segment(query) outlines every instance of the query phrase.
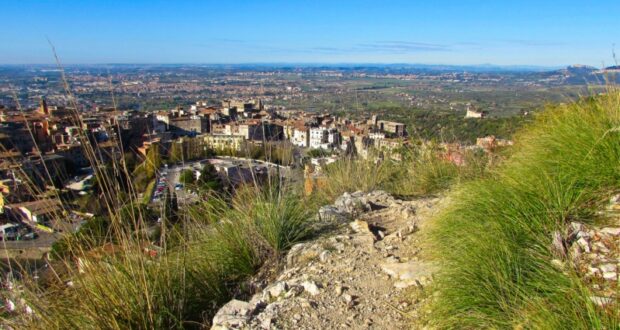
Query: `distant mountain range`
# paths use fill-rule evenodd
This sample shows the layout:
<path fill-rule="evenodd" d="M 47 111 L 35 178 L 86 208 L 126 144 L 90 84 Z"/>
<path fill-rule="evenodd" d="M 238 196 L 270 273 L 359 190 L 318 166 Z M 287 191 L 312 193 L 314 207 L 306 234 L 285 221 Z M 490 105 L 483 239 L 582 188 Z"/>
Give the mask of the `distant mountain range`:
<path fill-rule="evenodd" d="M 577 83 L 577 84 L 586 82 L 599 84 L 611 81 L 620 81 L 619 76 L 615 74 L 620 72 L 620 66 L 611 66 L 600 69 L 592 66 L 582 65 L 572 65 L 554 72 L 554 74 L 560 74 L 564 76 L 566 82 L 571 83 Z"/>

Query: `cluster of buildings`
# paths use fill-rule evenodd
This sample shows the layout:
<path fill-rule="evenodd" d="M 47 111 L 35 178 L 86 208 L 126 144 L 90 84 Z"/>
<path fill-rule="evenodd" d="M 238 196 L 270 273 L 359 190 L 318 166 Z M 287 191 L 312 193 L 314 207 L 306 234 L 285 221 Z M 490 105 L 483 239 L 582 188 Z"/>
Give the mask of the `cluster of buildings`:
<path fill-rule="evenodd" d="M 76 186 L 72 183 L 82 177 L 92 176 L 91 161 L 95 159 L 103 165 L 122 156 L 121 147 L 118 138 L 129 122 L 122 122 L 123 114 L 115 111 L 102 109 L 87 113 L 79 113 L 71 108 L 48 105 L 45 99 L 41 99 L 38 107 L 33 110 L 23 110 L 0 106 L 0 192 L 0 220 L 29 224 L 33 227 L 53 229 L 61 231 L 70 230 L 66 225 L 72 222 L 52 223 L 54 219 L 69 218 L 72 213 L 64 207 L 59 197 L 62 188 Z M 80 219 L 74 219 L 77 224 Z"/>
<path fill-rule="evenodd" d="M 4 216 L 35 222 L 49 217 L 32 215 L 25 207 L 39 212 L 46 210 L 53 214 L 61 211 L 58 200 L 51 196 L 50 191 L 87 189 L 90 185 L 86 181 L 93 178 L 92 163 L 107 164 L 112 161 L 121 159 L 124 153 L 135 151 L 146 154 L 151 146 L 157 144 L 163 157 L 168 157 L 173 143 L 188 137 L 201 144 L 200 148 L 233 150 L 240 151 L 243 146 L 249 143 L 259 145 L 269 142 L 285 142 L 302 149 L 319 149 L 352 153 L 366 157 L 371 149 L 392 150 L 401 146 L 407 133 L 404 124 L 379 119 L 375 116 L 357 121 L 328 114 L 266 108 L 260 99 L 240 100 L 226 99 L 215 105 L 200 101 L 190 106 L 155 112 L 121 111 L 111 108 L 98 107 L 89 111 L 80 111 L 67 107 L 48 105 L 45 99 L 41 99 L 39 106 L 33 110 L 21 110 L 14 108 L 0 107 L 0 182 L 2 189 L 2 212 Z"/>
<path fill-rule="evenodd" d="M 159 143 L 163 145 L 167 142 L 183 136 L 197 137 L 211 148 L 240 150 L 245 142 L 260 144 L 267 142 L 286 141 L 299 148 L 334 150 L 354 150 L 364 157 L 370 148 L 393 149 L 401 146 L 407 134 L 405 124 L 384 120 L 379 120 L 376 115 L 368 119 L 356 121 L 332 115 L 299 111 L 266 109 L 260 100 L 239 101 L 235 100 L 223 100 L 219 106 L 208 105 L 204 102 L 198 102 L 187 109 L 179 108 L 169 111 L 160 111 L 155 113 L 153 118 L 153 131 L 145 145 Z"/>
<path fill-rule="evenodd" d="M 378 120 L 377 116 L 373 116 L 369 119 L 356 121 L 327 114 L 318 115 L 301 112 L 287 114 L 287 119 L 281 122 L 284 132 L 284 137 L 294 145 L 302 148 L 319 149 L 335 149 L 344 151 L 353 150 L 361 156 L 367 156 L 370 149 L 393 149 L 403 144 L 403 139 L 407 134 L 404 124 L 382 120 Z"/>

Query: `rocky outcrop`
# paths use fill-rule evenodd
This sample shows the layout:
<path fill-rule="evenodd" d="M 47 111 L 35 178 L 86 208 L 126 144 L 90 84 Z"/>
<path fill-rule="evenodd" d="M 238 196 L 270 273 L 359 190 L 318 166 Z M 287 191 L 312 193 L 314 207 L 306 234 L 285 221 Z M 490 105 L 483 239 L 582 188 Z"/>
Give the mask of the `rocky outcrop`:
<path fill-rule="evenodd" d="M 330 225 L 333 229 L 315 240 L 298 244 L 292 247 L 284 259 L 286 264 L 282 272 L 247 302 L 233 300 L 220 309 L 214 318 L 212 329 L 329 329 L 342 327 L 388 329 L 405 327 L 401 309 L 409 311 L 414 307 L 402 298 L 403 290 L 419 290 L 431 282 L 436 266 L 418 259 L 420 248 L 416 243 L 417 233 L 437 199 L 422 199 L 414 201 L 399 201 L 381 190 L 369 193 L 357 192 L 343 195 L 333 204 L 321 208 L 318 217 L 319 223 Z"/>
<path fill-rule="evenodd" d="M 619 298 L 618 291 L 620 256 L 620 194 L 611 198 L 608 206 L 598 214 L 603 217 L 605 222 L 613 225 L 588 225 L 578 222 L 571 222 L 568 226 L 564 235 L 559 232 L 554 232 L 553 243 L 553 249 L 558 257 L 552 261 L 553 266 L 565 271 L 571 268 L 577 272 L 591 292 L 591 301 L 603 308 L 616 304 Z"/>
<path fill-rule="evenodd" d="M 569 263 L 581 276 L 592 292 L 591 300 L 598 305 L 603 307 L 612 303 L 618 299 L 618 265 L 620 262 L 619 250 L 620 246 L 620 227 L 606 227 L 588 226 L 584 224 L 576 222 L 572 222 L 569 229 L 569 233 L 567 241 L 569 260 L 563 263 L 556 261 L 554 263 L 560 267 L 566 267 Z"/>

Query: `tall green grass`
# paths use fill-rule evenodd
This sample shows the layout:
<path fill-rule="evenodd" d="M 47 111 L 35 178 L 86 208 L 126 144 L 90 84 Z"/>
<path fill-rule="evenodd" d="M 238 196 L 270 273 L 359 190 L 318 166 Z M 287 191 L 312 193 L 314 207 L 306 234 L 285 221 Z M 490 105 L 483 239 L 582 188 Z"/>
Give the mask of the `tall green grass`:
<path fill-rule="evenodd" d="M 98 215 L 79 232 L 62 239 L 51 256 L 46 270 L 40 270 L 40 279 L 23 270 L 21 279 L 9 278 L 13 290 L 0 290 L 0 295 L 18 303 L 20 310 L 27 306 L 33 313 L 8 313 L 0 315 L 1 327 L 17 329 L 159 329 L 202 328 L 208 325 L 217 308 L 242 291 L 246 280 L 271 259 L 277 259 L 287 248 L 310 235 L 312 208 L 308 208 L 293 188 L 281 182 L 269 182 L 260 188 L 257 182 L 231 197 L 222 193 L 204 193 L 205 200 L 198 205 L 185 205 L 182 201 L 174 220 L 166 218 L 155 232 L 153 208 L 141 203 L 148 200 L 138 198 L 140 192 L 151 188 L 161 163 L 158 145 L 151 146 L 143 163 L 130 172 L 124 159 L 103 160 L 96 143 L 89 140 L 87 132 L 80 128 L 79 136 L 85 154 L 95 172 L 96 180 L 93 197 L 84 202 L 97 204 Z M 78 107 L 60 62 L 56 57 L 66 95 L 74 109 Z M 79 112 L 74 110 L 75 127 L 85 127 Z M 117 140 L 121 156 L 125 154 L 118 135 Z M 290 156 L 283 149 L 277 151 L 281 157 Z M 56 221 L 64 221 L 64 215 L 59 211 Z M 165 219 L 166 212 L 163 207 L 160 216 Z"/>
<path fill-rule="evenodd" d="M 436 282 L 437 296 L 432 306 L 431 325 L 441 328 L 609 329 L 619 327 L 617 306 L 603 311 L 592 303 L 587 289 L 573 271 L 562 272 L 549 263 L 554 258 L 551 248 L 553 230 L 563 231 L 568 221 L 594 222 L 596 211 L 620 185 L 620 93 L 612 90 L 607 95 L 585 99 L 577 103 L 551 107 L 539 115 L 534 122 L 516 136 L 514 150 L 510 158 L 485 178 L 466 183 L 449 195 L 449 204 L 434 221 L 430 242 L 432 255 L 443 265 Z"/>
<path fill-rule="evenodd" d="M 201 315 L 226 300 L 228 290 L 211 260 L 197 259 L 186 253 L 174 252 L 155 258 L 147 257 L 138 246 L 119 246 L 115 254 L 96 257 L 89 255 L 80 257 L 83 274 L 67 265 L 67 271 L 62 280 L 53 287 L 39 288 L 30 284 L 25 287 L 22 297 L 34 311 L 33 316 L 3 320 L 5 324 L 20 328 L 59 329 L 152 329 L 197 327 L 197 323 L 202 323 Z"/>
<path fill-rule="evenodd" d="M 324 170 L 325 180 L 324 184 L 318 191 L 320 196 L 327 202 L 336 198 L 345 192 L 362 191 L 370 191 L 380 189 L 384 189 L 391 180 L 395 180 L 396 168 L 391 162 L 380 162 L 367 159 L 351 158 L 345 158 L 326 166 Z"/>
<path fill-rule="evenodd" d="M 392 194 L 404 197 L 415 197 L 431 195 L 441 192 L 451 187 L 454 183 L 473 179 L 482 176 L 485 172 L 489 162 L 484 152 L 470 151 L 464 151 L 465 164 L 458 166 L 443 157 L 445 151 L 437 145 L 430 143 L 425 143 L 402 150 L 402 161 L 384 160 L 379 162 L 372 157 L 368 159 L 354 158 L 346 158 L 325 167 L 324 172 L 326 178 L 325 185 L 318 189 L 326 201 L 330 201 L 345 192 L 360 191 L 384 190 Z"/>
<path fill-rule="evenodd" d="M 311 234 L 311 210 L 305 207 L 295 193 L 284 188 L 272 190 L 273 184 L 261 189 L 254 187 L 243 189 L 229 200 L 212 196 L 208 203 L 194 207 L 194 212 L 184 212 L 182 222 L 170 227 L 161 248 L 153 245 L 149 239 L 136 234 L 136 228 L 127 227 L 94 244 L 84 244 L 85 240 L 68 240 L 70 257 L 56 262 L 51 269 L 54 275 L 45 283 L 28 279 L 18 283 L 21 288 L 19 295 L 34 311 L 33 317 L 20 316 L 4 319 L 3 323 L 14 327 L 56 329 L 76 328 L 85 329 L 97 328 L 126 329 L 199 328 L 208 323 L 219 306 L 241 292 L 245 280 L 256 273 L 264 263 L 278 258 L 283 251 Z M 154 257 L 150 252 L 157 251 Z"/>

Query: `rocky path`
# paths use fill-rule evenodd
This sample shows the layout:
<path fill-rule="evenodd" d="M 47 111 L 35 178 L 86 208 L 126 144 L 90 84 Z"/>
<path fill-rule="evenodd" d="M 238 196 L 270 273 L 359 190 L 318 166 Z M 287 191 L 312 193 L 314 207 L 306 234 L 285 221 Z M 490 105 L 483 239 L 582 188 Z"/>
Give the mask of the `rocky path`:
<path fill-rule="evenodd" d="M 420 248 L 417 242 L 424 229 L 424 221 L 433 211 L 438 199 L 422 199 L 411 201 L 402 201 L 393 198 L 384 192 L 377 191 L 366 194 L 360 192 L 342 195 L 333 205 L 323 207 L 320 212 L 320 224 L 333 228 L 316 240 L 295 245 L 288 253 L 284 270 L 248 301 L 233 300 L 220 309 L 213 321 L 212 329 L 332 329 L 344 328 L 357 329 L 402 329 L 411 327 L 409 316 L 419 313 L 417 304 L 422 304 L 421 299 L 413 297 L 414 292 L 422 290 L 430 281 L 436 266 L 419 259 Z"/>

